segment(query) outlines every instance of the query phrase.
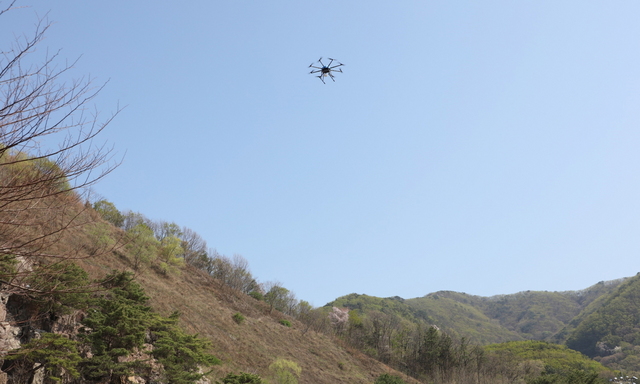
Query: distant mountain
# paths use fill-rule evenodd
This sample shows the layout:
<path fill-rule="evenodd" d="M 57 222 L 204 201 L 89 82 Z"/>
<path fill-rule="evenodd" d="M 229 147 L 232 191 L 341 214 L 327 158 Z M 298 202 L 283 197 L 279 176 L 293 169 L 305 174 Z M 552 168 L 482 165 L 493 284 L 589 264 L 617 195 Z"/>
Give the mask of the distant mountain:
<path fill-rule="evenodd" d="M 417 317 L 437 326 L 441 329 L 459 337 L 465 337 L 476 343 L 483 344 L 498 343 L 507 341 L 524 340 L 518 333 L 505 327 L 482 311 L 482 304 L 483 298 L 466 294 L 447 291 L 442 291 L 419 298 L 406 300 L 407 305 L 416 312 Z"/>
<path fill-rule="evenodd" d="M 486 297 L 474 296 L 452 292 L 437 292 L 416 300 L 422 300 L 433 295 L 447 297 L 462 303 L 474 306 L 489 318 L 493 320 L 497 320 L 502 327 L 514 332 L 524 339 L 535 340 L 553 340 L 554 336 L 593 302 L 599 298 L 603 297 L 612 292 L 619 286 L 623 279 L 610 282 L 601 282 L 581 291 L 552 292 L 544 291 L 527 291 L 514 294 Z"/>
<path fill-rule="evenodd" d="M 472 305 L 462 303 L 448 297 L 438 294 L 429 295 L 423 298 L 406 300 L 398 297 L 386 298 L 381 298 L 365 295 L 351 294 L 337 299 L 327 305 L 358 310 L 362 313 L 369 311 L 379 311 L 390 315 L 394 315 L 414 323 L 420 323 L 429 326 L 434 325 L 452 335 L 468 338 L 474 342 L 484 344 L 515 340 L 524 340 L 517 333 L 510 331 L 488 317 Z"/>
<path fill-rule="evenodd" d="M 364 311 L 375 310 L 399 316 L 408 321 L 433 325 L 453 335 L 466 338 L 476 343 L 487 344 L 523 340 L 540 340 L 562 342 L 566 339 L 566 333 L 577 325 L 573 323 L 585 311 L 592 311 L 610 294 L 616 291 L 624 279 L 598 283 L 582 291 L 551 292 L 543 291 L 527 291 L 514 294 L 485 297 L 450 291 L 441 291 L 429 294 L 419 298 L 403 299 L 399 297 L 381 298 L 360 294 L 350 294 L 337 299 L 327 305 Z M 556 336 L 561 332 L 565 332 L 565 336 Z"/>

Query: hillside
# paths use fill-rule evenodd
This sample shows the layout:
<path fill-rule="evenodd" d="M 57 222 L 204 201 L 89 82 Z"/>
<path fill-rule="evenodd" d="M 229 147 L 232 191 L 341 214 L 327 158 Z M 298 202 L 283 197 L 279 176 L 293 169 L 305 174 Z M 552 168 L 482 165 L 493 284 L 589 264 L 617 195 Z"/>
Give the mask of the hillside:
<path fill-rule="evenodd" d="M 165 315 L 177 310 L 182 314 L 181 322 L 188 331 L 196 333 L 212 342 L 211 352 L 223 362 L 215 368 L 213 376 L 221 377 L 230 372 L 245 372 L 256 373 L 263 377 L 269 377 L 268 367 L 277 357 L 295 361 L 302 369 L 299 383 L 372 383 L 379 374 L 394 371 L 384 365 L 354 350 L 342 347 L 328 336 L 312 331 L 305 332 L 305 327 L 299 322 L 277 311 L 270 314 L 267 305 L 249 296 L 227 288 L 201 271 L 187 266 L 179 273 L 168 275 L 157 274 L 151 267 L 136 274 L 136 278 L 151 298 L 152 307 Z M 112 269 L 131 269 L 125 259 L 111 255 L 82 261 L 82 265 L 93 275 L 97 276 Z M 241 313 L 245 319 L 240 325 L 232 319 L 235 313 Z M 283 326 L 279 321 L 286 318 L 292 323 L 291 327 Z"/>
<path fill-rule="evenodd" d="M 382 373 L 401 374 L 356 350 L 342 346 L 331 336 L 313 330 L 291 317 L 271 308 L 267 303 L 231 288 L 203 271 L 188 264 L 179 263 L 166 270 L 159 260 L 135 268 L 137 257 L 130 252 L 132 243 L 125 232 L 100 219 L 98 213 L 77 202 L 66 206 L 68 211 L 75 210 L 77 216 L 93 222 L 75 230 L 62 238 L 57 238 L 53 245 L 59 254 L 70 254 L 75 248 L 73 261 L 88 273 L 91 279 L 102 279 L 113 271 L 129 271 L 148 297 L 152 310 L 166 317 L 179 311 L 179 322 L 186 331 L 210 342 L 209 352 L 221 361 L 208 376 L 211 380 L 218 379 L 231 372 L 249 372 L 268 378 L 272 373 L 268 367 L 278 358 L 294 361 L 301 369 L 299 383 L 371 383 Z M 12 339 L 12 334 L 0 332 L 0 347 L 6 351 L 33 340 L 31 334 L 46 335 L 60 328 L 59 320 L 66 319 L 68 328 L 78 329 L 81 325 L 62 314 L 72 312 L 74 318 L 86 318 L 84 304 L 76 304 L 64 298 L 72 293 L 56 293 L 54 297 L 42 297 L 47 302 L 61 302 L 54 307 L 32 304 L 31 294 L 16 290 L 12 291 L 3 286 L 4 302 L 9 303 L 2 310 L 4 329 L 15 330 L 16 339 Z M 33 270 L 26 275 L 30 284 L 22 288 L 35 289 L 35 283 L 42 281 L 46 270 L 39 271 L 36 263 Z M 4 268 L 1 272 L 4 281 L 12 271 Z M 16 372 L 7 360 L 4 367 L 11 373 Z M 50 275 L 55 279 L 66 278 L 68 267 L 62 275 Z M 242 322 L 233 320 L 238 314 L 242 315 Z M 80 336 L 73 332 L 68 334 L 73 339 Z M 41 259 L 42 266 L 50 264 L 46 259 Z M 9 383 L 19 383 L 9 375 Z M 415 382 L 406 377 L 406 382 Z M 96 288 L 88 288 L 97 293 Z M 26 321 L 20 319 L 38 319 Z"/>
<path fill-rule="evenodd" d="M 622 283 L 616 291 L 602 298 L 597 305 L 591 308 L 575 321 L 569 324 L 563 334 L 566 338 L 566 345 L 614 368 L 626 370 L 638 370 L 640 362 L 640 273 Z"/>

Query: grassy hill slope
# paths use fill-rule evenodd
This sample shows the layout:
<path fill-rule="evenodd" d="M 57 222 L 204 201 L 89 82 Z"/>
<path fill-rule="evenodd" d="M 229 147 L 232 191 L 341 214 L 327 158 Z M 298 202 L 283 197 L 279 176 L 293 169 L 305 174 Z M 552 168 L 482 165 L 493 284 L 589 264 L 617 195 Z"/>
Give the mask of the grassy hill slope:
<path fill-rule="evenodd" d="M 330 337 L 310 330 L 306 332 L 302 324 L 290 318 L 291 327 L 284 326 L 278 321 L 286 317 L 278 311 L 271 312 L 265 303 L 221 285 L 205 273 L 192 267 L 187 266 L 178 273 L 164 275 L 149 267 L 136 273 L 136 279 L 144 288 L 154 309 L 165 315 L 177 310 L 182 314 L 180 323 L 190 332 L 196 333 L 212 342 L 212 353 L 222 361 L 221 365 L 215 367 L 212 376 L 220 378 L 229 372 L 245 372 L 256 373 L 263 377 L 269 377 L 268 367 L 277 357 L 294 361 L 303 369 L 299 383 L 372 383 L 380 374 L 389 372 L 400 375 L 383 364 L 353 349 L 343 347 Z M 81 261 L 81 265 L 93 276 L 101 276 L 113 269 L 130 270 L 128 258 L 123 254 L 113 253 Z M 241 313 L 245 319 L 240 325 L 232 319 L 235 313 Z M 406 377 L 406 382 L 416 382 Z"/>

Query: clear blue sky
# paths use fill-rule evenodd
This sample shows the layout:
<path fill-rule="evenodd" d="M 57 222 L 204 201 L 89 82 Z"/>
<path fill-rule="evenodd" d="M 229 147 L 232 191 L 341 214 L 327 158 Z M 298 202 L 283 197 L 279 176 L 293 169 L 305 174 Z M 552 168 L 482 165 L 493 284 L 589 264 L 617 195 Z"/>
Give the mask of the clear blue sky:
<path fill-rule="evenodd" d="M 73 74 L 110 82 L 95 102 L 106 117 L 119 103 L 126 108 L 101 136 L 125 156 L 123 164 L 94 189 L 122 210 L 138 211 L 153 219 L 171 221 L 194 230 L 223 255 L 243 254 L 259 281 L 279 280 L 300 298 L 318 306 L 348 293 L 411 298 L 444 289 L 486 296 L 529 290 L 578 290 L 600 281 L 635 275 L 639 270 L 640 230 L 640 1 L 191 1 L 19 1 L 29 7 L 4 15 L 0 28 L 5 44 L 16 34 L 29 33 L 40 15 L 55 23 L 41 48 L 63 49 L 62 56 L 73 59 L 83 55 Z M 308 73 L 308 65 L 323 55 L 345 63 L 344 72 L 326 85 Z"/>

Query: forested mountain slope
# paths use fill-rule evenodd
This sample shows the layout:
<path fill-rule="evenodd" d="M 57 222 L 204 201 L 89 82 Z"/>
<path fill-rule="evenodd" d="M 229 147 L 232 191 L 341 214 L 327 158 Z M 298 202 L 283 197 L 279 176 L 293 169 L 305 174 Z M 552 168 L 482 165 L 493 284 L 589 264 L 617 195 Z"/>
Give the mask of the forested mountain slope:
<path fill-rule="evenodd" d="M 441 291 L 429 294 L 419 298 L 403 299 L 398 297 L 380 298 L 364 295 L 352 294 L 341 297 L 326 305 L 361 310 L 376 310 L 399 316 L 408 321 L 434 325 L 454 335 L 467 338 L 477 343 L 486 344 L 520 340 L 557 340 L 553 338 L 585 310 L 593 310 L 602 299 L 616 290 L 624 279 L 598 283 L 582 291 L 555 292 L 529 291 L 513 294 L 484 297 L 449 291 Z"/>
<path fill-rule="evenodd" d="M 448 291 L 442 291 L 430 294 L 425 297 L 407 300 L 407 302 L 413 304 L 423 302 L 422 307 L 435 307 L 427 304 L 434 297 L 447 298 L 475 308 L 489 318 L 508 330 L 514 332 L 523 339 L 542 340 L 549 340 L 594 301 L 614 291 L 623 280 L 599 283 L 580 291 L 551 292 L 545 291 L 528 291 L 512 294 L 483 297 Z"/>
<path fill-rule="evenodd" d="M 640 363 L 640 273 L 622 283 L 614 292 L 604 297 L 595 306 L 588 308 L 588 312 L 569 324 L 563 334 L 566 338 L 566 345 L 616 369 L 637 370 Z"/>

